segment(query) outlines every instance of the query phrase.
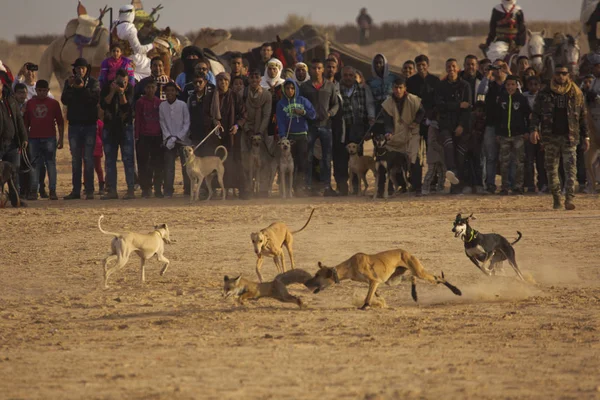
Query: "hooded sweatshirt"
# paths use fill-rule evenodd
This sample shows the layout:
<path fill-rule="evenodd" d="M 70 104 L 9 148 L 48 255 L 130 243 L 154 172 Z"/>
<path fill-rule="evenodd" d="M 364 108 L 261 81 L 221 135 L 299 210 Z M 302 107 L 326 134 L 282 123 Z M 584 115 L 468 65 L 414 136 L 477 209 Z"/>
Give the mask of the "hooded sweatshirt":
<path fill-rule="evenodd" d="M 316 112 L 309 100 L 304 97 L 300 96 L 300 92 L 298 84 L 292 79 L 287 79 L 284 84 L 284 97 L 278 102 L 276 111 L 278 127 L 280 137 L 285 137 L 289 134 L 307 134 L 308 130 L 308 126 L 307 119 L 314 120 L 316 116 Z M 288 98 L 285 94 L 285 84 L 292 83 L 295 89 L 294 97 Z M 297 115 L 293 110 L 300 109 L 305 111 L 304 115 Z"/>
<path fill-rule="evenodd" d="M 389 66 L 387 58 L 382 54 L 377 54 L 373 59 L 371 65 L 372 77 L 367 80 L 367 84 L 371 90 L 375 103 L 375 112 L 377 116 L 381 110 L 381 105 L 386 98 L 392 94 L 393 81 L 398 77 L 394 74 L 389 72 Z M 384 61 L 384 69 L 382 77 L 376 73 L 374 64 L 375 60 L 380 55 Z M 379 123 L 383 123 L 383 117 L 380 115 L 377 121 Z"/>

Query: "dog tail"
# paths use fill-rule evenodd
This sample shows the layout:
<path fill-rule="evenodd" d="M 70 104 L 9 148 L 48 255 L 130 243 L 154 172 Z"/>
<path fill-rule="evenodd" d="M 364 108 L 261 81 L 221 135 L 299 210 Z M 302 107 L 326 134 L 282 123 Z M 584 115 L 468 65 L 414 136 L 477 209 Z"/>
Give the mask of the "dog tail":
<path fill-rule="evenodd" d="M 220 160 L 224 163 L 226 160 L 228 156 L 228 152 L 226 148 L 224 146 L 220 145 L 221 146 L 216 147 L 215 151 L 215 155 L 217 155 L 217 151 L 221 148 L 222 148 L 224 152 L 224 154 L 223 158 Z"/>
<path fill-rule="evenodd" d="M 292 234 L 295 234 L 300 232 L 304 230 L 308 225 L 311 220 L 313 215 L 315 211 L 315 208 L 313 208 L 309 217 L 307 221 L 304 226 L 300 229 L 296 231 L 292 232 Z"/>
<path fill-rule="evenodd" d="M 521 232 L 517 231 L 518 236 L 516 240 L 510 244 L 512 245 L 516 244 L 522 237 L 522 236 Z"/>
<path fill-rule="evenodd" d="M 282 273 L 276 276 L 275 279 L 281 282 L 286 286 L 295 283 L 304 284 L 313 277 L 312 275 L 306 271 L 302 269 L 295 269 Z"/>
<path fill-rule="evenodd" d="M 102 234 L 113 236 L 115 237 L 119 237 L 121 236 L 120 234 L 111 232 L 105 231 L 101 228 L 101 222 L 104 218 L 104 214 L 99 217 L 98 223 L 98 227 Z"/>

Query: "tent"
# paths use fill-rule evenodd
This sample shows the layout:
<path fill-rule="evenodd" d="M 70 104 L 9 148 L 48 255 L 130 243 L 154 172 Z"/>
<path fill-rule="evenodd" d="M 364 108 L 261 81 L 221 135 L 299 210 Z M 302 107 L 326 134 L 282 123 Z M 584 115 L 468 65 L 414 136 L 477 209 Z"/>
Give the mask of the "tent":
<path fill-rule="evenodd" d="M 297 31 L 287 37 L 288 40 L 299 39 L 305 41 L 306 45 L 306 50 L 303 56 L 305 61 L 309 61 L 314 58 L 319 58 L 324 60 L 327 55 L 332 52 L 337 52 L 341 55 L 341 59 L 344 65 L 349 65 L 361 71 L 366 79 L 372 76 L 371 67 L 372 59 L 361 53 L 333 40 L 329 40 L 312 25 L 305 25 Z M 389 71 L 398 75 L 402 73 L 402 68 L 397 66 L 389 65 Z M 328 43 L 329 53 L 326 54 L 326 46 Z"/>

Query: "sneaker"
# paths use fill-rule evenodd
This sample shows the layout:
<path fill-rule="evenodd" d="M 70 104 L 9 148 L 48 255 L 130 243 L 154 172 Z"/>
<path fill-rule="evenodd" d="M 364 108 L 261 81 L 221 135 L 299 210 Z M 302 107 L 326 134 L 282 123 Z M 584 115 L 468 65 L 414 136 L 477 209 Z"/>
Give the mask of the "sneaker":
<path fill-rule="evenodd" d="M 328 187 L 324 190 L 323 195 L 325 197 L 337 197 L 338 195 L 338 193 L 336 191 L 329 187 Z"/>
<path fill-rule="evenodd" d="M 126 195 L 121 199 L 125 200 L 132 200 L 136 198 L 135 195 L 134 190 L 130 190 L 132 189 L 128 190 Z"/>
<path fill-rule="evenodd" d="M 482 186 L 475 186 L 475 194 L 479 195 L 483 195 L 485 192 L 484 187 Z"/>
<path fill-rule="evenodd" d="M 556 210 L 561 208 L 562 206 L 561 198 L 560 195 L 556 194 L 557 195 L 553 195 L 553 208 Z"/>
<path fill-rule="evenodd" d="M 565 209 L 568 210 L 575 210 L 576 207 L 575 206 L 572 200 L 573 199 L 567 199 L 565 202 Z"/>
<path fill-rule="evenodd" d="M 55 190 L 50 190 L 49 199 L 52 200 L 58 200 L 58 198 Z"/>
<path fill-rule="evenodd" d="M 101 200 L 109 200 L 118 199 L 118 195 L 116 191 L 112 191 L 108 193 L 101 197 Z"/>
<path fill-rule="evenodd" d="M 39 198 L 38 197 L 37 193 L 31 192 L 27 195 L 26 199 L 30 201 L 35 201 Z"/>
<path fill-rule="evenodd" d="M 49 196 L 45 189 L 46 188 L 42 188 L 39 190 L 39 194 L 40 198 L 48 198 Z"/>
<path fill-rule="evenodd" d="M 147 189 L 146 190 L 142 190 L 142 192 L 141 197 L 147 199 L 151 197 L 151 191 Z"/>
<path fill-rule="evenodd" d="M 162 192 L 163 191 L 155 191 L 154 196 L 157 198 L 164 198 L 164 196 Z"/>
<path fill-rule="evenodd" d="M 68 200 L 81 199 L 81 198 L 80 194 L 77 194 L 73 192 L 70 193 L 70 194 L 62 198 L 65 200 Z"/>
<path fill-rule="evenodd" d="M 505 196 L 509 194 L 509 191 L 506 189 L 502 189 L 499 193 L 500 196 Z"/>
<path fill-rule="evenodd" d="M 456 185 L 460 182 L 456 175 L 453 171 L 448 170 L 446 173 L 446 178 L 452 185 Z"/>

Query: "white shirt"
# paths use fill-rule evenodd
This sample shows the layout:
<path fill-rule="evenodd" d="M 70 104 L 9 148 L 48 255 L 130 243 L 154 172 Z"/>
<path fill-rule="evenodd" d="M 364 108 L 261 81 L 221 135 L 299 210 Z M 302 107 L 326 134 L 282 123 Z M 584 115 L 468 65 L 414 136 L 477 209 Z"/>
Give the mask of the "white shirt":
<path fill-rule="evenodd" d="M 166 141 L 166 147 L 169 149 L 173 149 L 176 143 L 187 145 L 190 145 L 189 137 L 190 117 L 187 104 L 180 100 L 177 100 L 171 104 L 167 101 L 163 101 L 159 107 L 159 112 L 160 124 L 164 141 Z"/>

